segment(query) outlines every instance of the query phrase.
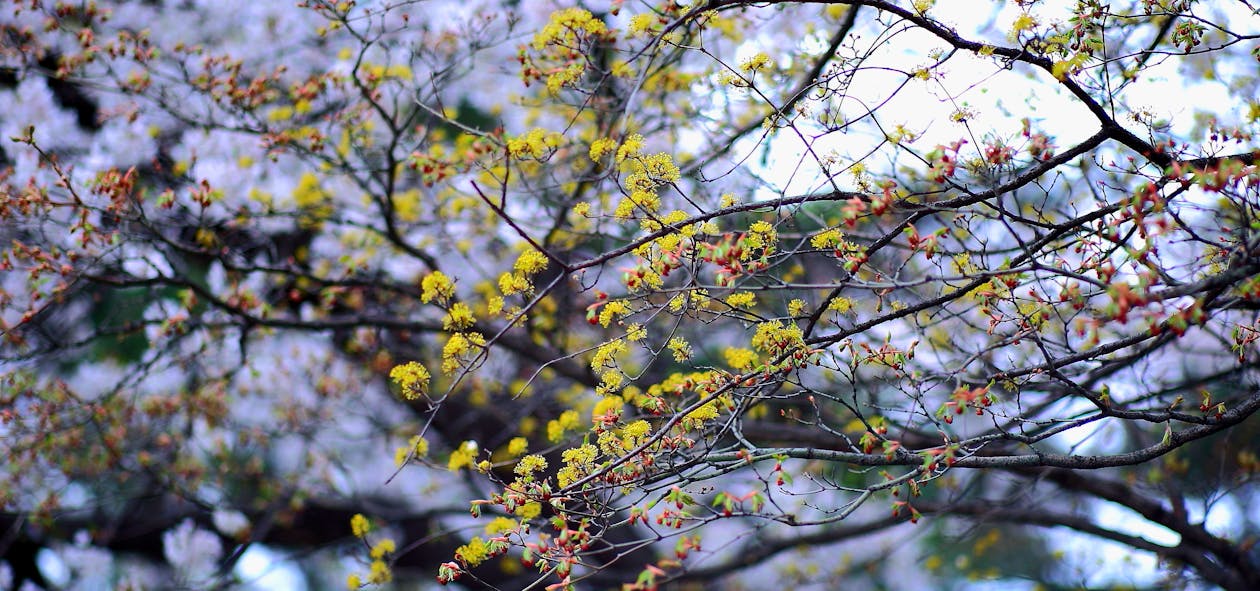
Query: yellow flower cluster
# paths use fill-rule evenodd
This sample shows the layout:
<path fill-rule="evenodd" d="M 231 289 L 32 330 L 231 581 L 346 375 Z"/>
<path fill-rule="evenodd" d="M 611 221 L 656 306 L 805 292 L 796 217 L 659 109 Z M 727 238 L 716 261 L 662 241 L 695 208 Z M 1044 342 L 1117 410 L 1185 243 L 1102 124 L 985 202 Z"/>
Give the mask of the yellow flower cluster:
<path fill-rule="evenodd" d="M 841 297 L 837 297 L 830 302 L 828 306 L 829 310 L 842 314 L 847 314 L 853 309 L 852 301 L 847 298 Z"/>
<path fill-rule="evenodd" d="M 519 517 L 525 520 L 530 520 L 538 517 L 541 513 L 541 503 L 536 501 L 532 501 L 520 506 L 515 510 L 515 514 Z"/>
<path fill-rule="evenodd" d="M 529 279 L 518 274 L 512 273 L 503 273 L 499 278 L 498 283 L 500 291 L 505 295 L 513 295 L 519 293 L 527 293 L 532 290 L 533 286 Z"/>
<path fill-rule="evenodd" d="M 395 64 L 387 66 L 379 64 L 368 64 L 364 63 L 364 69 L 369 77 L 376 79 L 394 78 L 399 79 L 409 79 L 413 77 L 413 70 L 408 66 L 404 64 Z"/>
<path fill-rule="evenodd" d="M 553 150 L 562 144 L 564 136 L 557 132 L 548 132 L 540 128 L 534 128 L 523 135 L 508 139 L 507 146 L 509 155 L 518 159 L 530 158 L 541 160 Z"/>
<path fill-rule="evenodd" d="M 514 264 L 513 272 L 503 273 L 499 278 L 498 282 L 500 291 L 505 295 L 512 295 L 518 293 L 529 293 L 533 291 L 534 287 L 531 281 L 532 277 L 547 267 L 549 260 L 544 254 L 529 247 L 518 258 Z"/>
<path fill-rule="evenodd" d="M 671 374 L 659 383 L 651 385 L 648 389 L 646 398 L 662 396 L 666 394 L 681 394 L 689 390 L 693 390 L 701 384 L 711 382 L 717 374 L 713 370 L 709 371 Z"/>
<path fill-rule="evenodd" d="M 646 420 L 638 420 L 625 426 L 622 430 L 622 434 L 625 438 L 636 441 L 636 446 L 651 432 L 651 426 Z"/>
<path fill-rule="evenodd" d="M 766 255 L 773 254 L 778 240 L 776 228 L 766 221 L 757 221 L 750 226 L 748 234 L 744 238 L 744 252 L 741 258 L 747 260 L 752 258 L 754 250 L 761 249 Z"/>
<path fill-rule="evenodd" d="M 602 34 L 608 31 L 606 25 L 602 20 L 595 17 L 587 10 L 575 7 L 561 10 L 552 13 L 548 23 L 535 34 L 532 45 L 535 50 L 541 50 L 550 44 L 572 47 L 576 47 L 579 34 Z"/>
<path fill-rule="evenodd" d="M 1035 28 L 1039 24 L 1036 18 L 1028 12 L 1023 12 L 1015 19 L 1007 33 L 1008 40 L 1013 41 L 1017 40 L 1022 32 L 1028 30 Z"/>
<path fill-rule="evenodd" d="M 701 422 L 714 419 L 718 417 L 718 410 L 716 405 L 712 400 L 689 413 L 684 418 L 685 420 Z"/>
<path fill-rule="evenodd" d="M 358 538 L 363 538 L 371 530 L 371 525 L 368 519 L 363 514 L 355 514 L 351 519 L 350 524 L 353 535 Z"/>
<path fill-rule="evenodd" d="M 522 65 L 522 73 L 526 80 L 541 78 L 543 72 L 547 72 L 546 87 L 553 96 L 559 93 L 560 89 L 579 80 L 585 70 L 585 61 L 576 57 L 582 55 L 593 43 L 610 41 L 615 37 L 603 21 L 582 8 L 571 8 L 553 12 L 548 23 L 534 35 L 532 49 L 539 54 L 536 59 L 524 59 Z"/>
<path fill-rule="evenodd" d="M 790 323 L 786 326 L 778 320 L 772 320 L 758 325 L 751 342 L 755 349 L 774 355 L 797 348 L 803 345 L 803 332 L 799 326 Z"/>
<path fill-rule="evenodd" d="M 587 474 L 594 466 L 594 462 L 598 454 L 597 448 L 590 444 L 585 444 L 579 447 L 562 451 L 562 459 L 565 465 L 557 474 L 557 482 L 561 487 L 565 487 L 575 482 Z"/>
<path fill-rule="evenodd" d="M 636 35 L 648 32 L 652 29 L 654 25 L 658 24 L 660 20 L 658 16 L 652 13 L 641 13 L 630 18 L 629 31 L 632 35 Z"/>
<path fill-rule="evenodd" d="M 528 440 L 524 437 L 517 436 L 510 440 L 507 447 L 507 454 L 512 457 L 516 457 L 525 453 L 528 449 Z"/>
<path fill-rule="evenodd" d="M 592 161 L 598 162 L 607 154 L 613 151 L 617 148 L 617 144 L 615 140 L 611 138 L 601 138 L 594 141 L 591 145 L 589 152 L 589 156 Z"/>
<path fill-rule="evenodd" d="M 675 336 L 667 343 L 667 347 L 673 354 L 674 361 L 681 362 L 685 361 L 692 357 L 692 347 L 684 338 Z"/>
<path fill-rule="evenodd" d="M 454 471 L 471 466 L 478 452 L 478 446 L 476 442 L 471 440 L 461 443 L 459 447 L 452 451 L 448 461 L 448 469 Z"/>
<path fill-rule="evenodd" d="M 821 249 L 833 248 L 844 242 L 844 234 L 838 228 L 831 228 L 815 235 L 810 239 L 810 243 L 814 248 Z"/>
<path fill-rule="evenodd" d="M 479 565 L 489 557 L 489 551 L 484 541 L 478 536 L 471 538 L 468 544 L 458 547 L 455 552 L 455 557 L 469 567 L 474 567 Z"/>
<path fill-rule="evenodd" d="M 385 555 L 394 553 L 396 550 L 396 544 L 393 539 L 385 538 L 374 544 L 370 550 L 370 556 L 375 560 L 382 559 Z"/>
<path fill-rule="evenodd" d="M 392 581 L 392 573 L 388 565 L 382 560 L 372 560 L 368 577 L 368 582 L 371 584 L 380 585 Z"/>
<path fill-rule="evenodd" d="M 452 305 L 443 319 L 443 328 L 446 330 L 463 330 L 469 328 L 475 323 L 475 319 L 469 306 L 461 302 L 458 302 Z"/>
<path fill-rule="evenodd" d="M 627 178 L 627 185 L 636 190 L 650 190 L 660 185 L 675 182 L 680 179 L 680 170 L 674 162 L 672 157 L 666 153 L 656 153 L 631 159 L 631 173 Z"/>
<path fill-rule="evenodd" d="M 620 389 L 623 384 L 625 376 L 619 371 L 615 369 L 609 369 L 601 374 L 600 379 L 600 383 L 596 389 L 597 393 L 604 395 L 610 395 L 615 393 Z"/>
<path fill-rule="evenodd" d="M 421 364 L 413 361 L 396 366 L 390 371 L 390 378 L 399 386 L 404 397 L 409 400 L 416 399 L 425 393 L 431 378 L 430 372 Z"/>
<path fill-rule="evenodd" d="M 525 477 L 546 469 L 547 463 L 545 458 L 536 454 L 532 454 L 522 458 L 514 468 L 514 473 L 519 476 Z"/>
<path fill-rule="evenodd" d="M 615 367 L 616 363 L 616 356 L 627 351 L 626 343 L 621 339 L 615 339 L 599 346 L 591 360 L 591 368 L 597 371 L 606 367 Z"/>
<path fill-rule="evenodd" d="M 729 347 L 723 351 L 723 355 L 728 365 L 734 369 L 741 371 L 746 370 L 754 366 L 758 360 L 758 354 L 750 349 Z"/>
<path fill-rule="evenodd" d="M 600 312 L 598 319 L 602 327 L 608 327 L 614 318 L 622 318 L 629 314 L 631 310 L 628 304 L 622 300 L 613 300 L 604 305 Z"/>
<path fill-rule="evenodd" d="M 642 150 L 644 146 L 644 139 L 642 135 L 636 133 L 628 135 L 618 148 L 615 159 L 618 163 L 622 163 L 627 159 L 638 155 Z"/>
<path fill-rule="evenodd" d="M 771 59 L 766 53 L 759 53 L 751 57 L 742 61 L 740 65 L 740 70 L 747 72 L 753 72 L 765 68 L 771 64 Z"/>
<path fill-rule="evenodd" d="M 324 203 L 329 197 L 328 193 L 324 191 L 317 176 L 313 173 L 305 171 L 299 179 L 298 183 L 293 192 L 292 197 L 295 203 L 300 207 L 304 209 L 314 208 Z"/>
<path fill-rule="evenodd" d="M 454 284 L 450 277 L 439 271 L 434 271 L 423 278 L 421 282 L 422 293 L 421 300 L 424 304 L 435 300 L 442 302 L 449 300 L 454 294 Z"/>
<path fill-rule="evenodd" d="M 395 453 L 395 462 L 396 466 L 400 466 L 405 462 L 407 458 L 413 454 L 416 458 L 424 457 L 428 454 L 429 446 L 428 441 L 418 434 L 409 440 L 408 445 L 396 448 Z"/>
<path fill-rule="evenodd" d="M 598 422 L 602 418 L 610 415 L 619 417 L 624 403 L 620 397 L 614 396 L 609 396 L 601 399 L 595 405 L 592 410 L 592 422 Z"/>
<path fill-rule="evenodd" d="M 499 516 L 491 520 L 484 528 L 485 534 L 493 536 L 514 530 L 519 525 L 517 521 L 506 517 Z"/>
<path fill-rule="evenodd" d="M 514 264 L 514 270 L 518 273 L 528 276 L 534 275 L 547 267 L 549 260 L 544 254 L 531 248 L 523 252 L 518 258 Z"/>
<path fill-rule="evenodd" d="M 754 294 L 750 292 L 740 292 L 729 295 L 726 299 L 725 302 L 733 308 L 750 308 L 754 306 L 756 302 L 756 298 Z"/>
<path fill-rule="evenodd" d="M 632 192 L 629 196 L 621 200 L 614 211 L 614 216 L 620 219 L 629 219 L 633 217 L 635 209 L 640 209 L 649 214 L 654 213 L 659 209 L 660 203 L 659 197 L 653 191 L 646 191 L 638 190 Z"/>
<path fill-rule="evenodd" d="M 443 358 L 442 369 L 443 373 L 449 375 L 454 373 L 460 369 L 473 351 L 485 345 L 484 337 L 479 333 L 475 332 L 453 333 L 444 346 L 442 354 Z"/>
<path fill-rule="evenodd" d="M 675 209 L 657 219 L 646 219 L 641 222 L 642 229 L 649 232 L 655 232 L 667 226 L 676 226 L 679 232 L 664 235 L 648 244 L 657 246 L 660 251 L 667 252 L 675 250 L 682 243 L 682 237 L 693 237 L 699 229 L 693 224 L 680 225 L 691 217 L 684 211 Z M 642 246 L 634 252 L 643 257 Z"/>
<path fill-rule="evenodd" d="M 547 427 L 547 435 L 549 440 L 554 443 L 562 440 L 566 432 L 578 429 L 581 425 L 581 421 L 579 413 L 575 410 L 570 409 L 563 412 L 559 417 L 548 422 Z"/>
<path fill-rule="evenodd" d="M 618 160 L 629 173 L 625 180 L 625 186 L 630 192 L 629 196 L 621 201 L 615 211 L 615 215 L 619 218 L 626 219 L 632 216 L 635 209 L 640 209 L 649 214 L 656 213 L 660 206 L 660 200 L 657 194 L 659 187 L 680 180 L 681 172 L 670 155 L 665 153 L 657 153 L 644 156 L 638 155 L 642 145 L 641 137 L 636 134 L 627 140 L 618 151 Z M 632 143 L 631 138 L 638 138 L 638 142 Z"/>
<path fill-rule="evenodd" d="M 650 426 L 646 421 L 640 420 L 632 423 L 617 431 L 606 431 L 600 434 L 597 440 L 598 447 L 605 454 L 611 456 L 617 456 L 633 449 L 642 444 L 650 431 Z"/>

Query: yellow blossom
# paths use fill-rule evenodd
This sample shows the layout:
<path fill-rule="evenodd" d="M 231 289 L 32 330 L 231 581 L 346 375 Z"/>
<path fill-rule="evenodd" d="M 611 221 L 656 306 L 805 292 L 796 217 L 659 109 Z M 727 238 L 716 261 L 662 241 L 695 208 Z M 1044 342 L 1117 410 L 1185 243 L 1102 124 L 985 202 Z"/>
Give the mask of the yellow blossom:
<path fill-rule="evenodd" d="M 351 529 L 354 536 L 362 539 L 371 529 L 371 525 L 368 519 L 363 514 L 355 514 L 351 519 Z"/>
<path fill-rule="evenodd" d="M 517 521 L 503 516 L 499 516 L 490 521 L 484 528 L 484 532 L 488 535 L 496 535 L 514 530 L 518 525 Z"/>
<path fill-rule="evenodd" d="M 536 501 L 532 501 L 516 508 L 515 514 L 523 519 L 528 520 L 536 518 L 541 514 L 541 503 Z"/>
<path fill-rule="evenodd" d="M 507 452 L 509 456 L 516 457 L 525 453 L 528 448 L 528 440 L 524 437 L 515 437 L 509 441 L 507 448 Z"/>
<path fill-rule="evenodd" d="M 396 466 L 401 466 L 408 458 L 413 456 L 419 458 L 427 455 L 429 448 L 428 442 L 421 435 L 416 435 L 409 440 L 408 445 L 396 448 L 395 453 L 395 462 Z"/>
<path fill-rule="evenodd" d="M 393 539 L 385 538 L 374 544 L 370 550 L 370 556 L 374 559 L 380 559 L 386 555 L 394 553 L 396 550 L 396 545 Z"/>
<path fill-rule="evenodd" d="M 598 422 L 603 417 L 611 415 L 620 415 L 623 404 L 622 398 L 610 396 L 601 399 L 594 407 L 592 411 L 592 422 Z"/>
<path fill-rule="evenodd" d="M 600 377 L 601 382 L 597 387 L 597 392 L 603 394 L 609 394 L 615 392 L 620 388 L 624 381 L 624 376 L 621 372 L 614 369 L 610 369 L 602 373 Z"/>
<path fill-rule="evenodd" d="M 633 36 L 641 33 L 649 32 L 654 25 L 659 22 L 658 18 L 655 14 L 649 13 L 644 13 L 633 16 L 630 21 L 629 31 Z"/>
<path fill-rule="evenodd" d="M 737 370 L 741 371 L 746 370 L 754 366 L 758 359 L 757 355 L 754 351 L 744 348 L 732 348 L 724 349 L 723 355 L 728 365 Z"/>
<path fill-rule="evenodd" d="M 631 134 L 625 138 L 621 145 L 618 149 L 616 155 L 615 160 L 620 163 L 630 157 L 637 156 L 644 146 L 644 138 L 639 134 Z"/>
<path fill-rule="evenodd" d="M 378 585 L 392 581 L 392 573 L 387 564 L 383 561 L 378 559 L 371 563 L 367 582 Z"/>
<path fill-rule="evenodd" d="M 691 346 L 686 340 L 681 337 L 674 337 L 667 343 L 667 347 L 673 354 L 674 361 L 682 362 L 688 360 L 692 355 L 692 350 Z"/>
<path fill-rule="evenodd" d="M 637 420 L 625 426 L 622 430 L 623 437 L 632 440 L 639 440 L 644 438 L 651 432 L 651 426 L 646 420 Z"/>
<path fill-rule="evenodd" d="M 770 65 L 771 61 L 770 57 L 764 53 L 759 53 L 751 57 L 742 61 L 740 65 L 740 70 L 747 72 L 754 72 L 760 69 L 763 69 Z"/>
<path fill-rule="evenodd" d="M 454 284 L 450 277 L 439 271 L 434 271 L 423 278 L 421 282 L 422 293 L 421 298 L 422 303 L 428 303 L 434 300 L 444 302 L 454 296 Z"/>
<path fill-rule="evenodd" d="M 508 151 L 511 156 L 520 159 L 529 158 L 542 159 L 553 149 L 562 144 L 563 135 L 553 132 L 549 133 L 540 128 L 535 128 L 525 134 L 508 140 L 507 145 Z"/>
<path fill-rule="evenodd" d="M 474 567 L 479 565 L 489 557 L 489 551 L 483 539 L 479 537 L 474 537 L 468 543 L 457 548 L 455 552 L 455 557 L 469 567 Z"/>
<path fill-rule="evenodd" d="M 443 320 L 443 328 L 446 330 L 462 330 L 471 327 L 475 322 L 472 310 L 465 304 L 461 302 L 457 302 L 451 306 Z"/>
<path fill-rule="evenodd" d="M 328 198 L 328 194 L 322 189 L 319 179 L 314 173 L 306 172 L 299 177 L 298 184 L 291 195 L 294 201 L 299 207 L 306 208 L 311 208 L 321 204 Z"/>
<path fill-rule="evenodd" d="M 499 278 L 498 282 L 500 290 L 504 295 L 513 295 L 519 293 L 527 293 L 533 290 L 533 286 L 528 278 L 517 273 L 503 273 Z"/>
<path fill-rule="evenodd" d="M 599 346 L 591 360 L 591 365 L 592 369 L 597 370 L 607 367 L 614 367 L 616 363 L 616 355 L 626 352 L 627 348 L 625 342 L 621 339 L 615 339 Z"/>
<path fill-rule="evenodd" d="M 733 308 L 750 308 L 754 306 L 756 302 L 756 299 L 754 294 L 750 292 L 740 292 L 729 295 L 725 300 L 727 304 Z"/>
<path fill-rule="evenodd" d="M 532 454 L 522 458 L 514 468 L 514 473 L 520 476 L 526 476 L 546 469 L 547 465 L 547 460 L 540 455 Z"/>
<path fill-rule="evenodd" d="M 518 258 L 514 264 L 514 270 L 524 276 L 528 277 L 536 274 L 547 267 L 549 260 L 544 254 L 531 248 L 522 253 Z"/>
<path fill-rule="evenodd" d="M 448 460 L 448 470 L 455 471 L 472 465 L 478 451 L 478 444 L 474 441 L 470 440 L 464 442 L 452 452 Z"/>
<path fill-rule="evenodd" d="M 390 371 L 390 377 L 400 388 L 404 397 L 410 400 L 423 395 L 427 389 L 431 376 L 427 369 L 422 365 L 414 361 L 396 366 Z"/>
<path fill-rule="evenodd" d="M 785 325 L 776 320 L 760 323 L 751 341 L 755 349 L 772 354 L 778 354 L 803 345 L 803 333 L 799 326 L 792 324 Z"/>
<path fill-rule="evenodd" d="M 704 421 L 714 419 L 718 417 L 718 410 L 716 404 L 711 401 L 690 412 L 683 418 L 695 421 Z"/>
<path fill-rule="evenodd" d="M 451 335 L 443 348 L 443 354 L 442 372 L 448 375 L 453 374 L 461 368 L 463 363 L 473 351 L 485 344 L 484 338 L 480 333 L 471 332 L 467 333 L 456 333 Z"/>
<path fill-rule="evenodd" d="M 280 122 L 290 120 L 294 115 L 294 108 L 289 106 L 280 106 L 270 111 L 267 116 L 268 121 L 273 122 Z"/>
<path fill-rule="evenodd" d="M 600 312 L 598 320 L 603 327 L 608 327 L 614 317 L 618 318 L 626 316 L 631 311 L 627 303 L 621 300 L 613 300 L 604 305 Z"/>
<path fill-rule="evenodd" d="M 852 301 L 847 298 L 841 297 L 837 297 L 830 302 L 827 309 L 842 314 L 846 314 L 852 310 Z"/>
<path fill-rule="evenodd" d="M 429 443 L 422 435 L 416 435 L 409 440 L 409 444 L 415 451 L 416 457 L 422 457 L 427 455 L 429 448 Z"/>
<path fill-rule="evenodd" d="M 592 161 L 600 161 L 604 155 L 614 151 L 617 147 L 616 141 L 611 138 L 600 138 L 593 142 L 589 150 L 589 156 Z"/>
<path fill-rule="evenodd" d="M 1026 30 L 1031 29 L 1038 24 L 1036 19 L 1027 12 L 1022 12 L 1011 25 L 1011 28 L 1008 32 L 1008 40 L 1014 41 L 1019 37 L 1020 33 Z"/>
<path fill-rule="evenodd" d="M 563 46 L 573 46 L 576 42 L 578 32 L 589 34 L 601 34 L 607 31 L 606 24 L 584 9 L 575 7 L 556 11 L 552 13 L 546 25 L 535 34 L 532 45 L 535 50 L 541 50 L 547 45 L 552 43 Z"/>
<path fill-rule="evenodd" d="M 594 445 L 586 444 L 579 447 L 562 451 L 562 459 L 565 465 L 557 474 L 557 483 L 562 487 L 568 486 L 588 473 L 593 467 L 598 451 Z"/>

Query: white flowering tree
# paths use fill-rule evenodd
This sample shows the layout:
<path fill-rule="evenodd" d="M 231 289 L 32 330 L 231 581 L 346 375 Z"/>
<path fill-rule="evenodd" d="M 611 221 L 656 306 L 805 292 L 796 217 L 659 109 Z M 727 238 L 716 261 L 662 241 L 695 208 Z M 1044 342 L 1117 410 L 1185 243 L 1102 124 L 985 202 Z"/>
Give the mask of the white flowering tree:
<path fill-rule="evenodd" d="M 434 580 L 473 588 L 654 589 L 670 586 L 957 586 L 976 578 L 1047 586 L 1260 587 L 1255 498 L 1260 272 L 1256 9 L 1246 1 L 1006 2 L 857 1 L 636 3 L 268 2 L 30 2 L 5 9 L 0 100 L 15 107 L 1 119 L 0 232 L 0 434 L 7 460 L 0 484 L 0 549 L 11 584 L 241 586 L 239 562 L 254 544 L 288 551 L 313 580 L 350 588 Z M 45 551 L 95 566 L 55 578 L 36 564 Z M 1083 539 L 1102 550 L 1074 553 Z"/>

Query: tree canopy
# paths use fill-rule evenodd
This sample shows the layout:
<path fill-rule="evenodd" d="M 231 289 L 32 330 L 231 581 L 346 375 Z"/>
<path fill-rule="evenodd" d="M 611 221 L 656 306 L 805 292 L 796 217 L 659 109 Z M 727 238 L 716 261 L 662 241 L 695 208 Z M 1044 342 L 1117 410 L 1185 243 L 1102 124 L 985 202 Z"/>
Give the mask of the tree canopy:
<path fill-rule="evenodd" d="M 701 1 L 224 1 L 20 0 L 0 17 L 0 270 L 0 584 L 59 588 L 249 588 L 242 560 L 256 547 L 283 557 L 310 589 L 450 586 L 507 589 L 963 588 L 980 579 L 1018 588 L 1260 588 L 1259 428 L 1260 250 L 1260 10 L 1249 0 Z"/>

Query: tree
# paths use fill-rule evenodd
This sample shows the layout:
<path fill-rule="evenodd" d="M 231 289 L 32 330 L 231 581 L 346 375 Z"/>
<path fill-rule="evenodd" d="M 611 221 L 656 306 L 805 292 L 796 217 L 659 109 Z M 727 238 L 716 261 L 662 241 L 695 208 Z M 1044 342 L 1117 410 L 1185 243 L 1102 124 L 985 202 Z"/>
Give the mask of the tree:
<path fill-rule="evenodd" d="M 967 576 L 1065 586 L 1260 587 L 1255 501 L 1259 269 L 1255 10 L 1249 3 L 1178 0 L 958 3 L 859 1 L 476 6 L 444 2 L 60 3 L 18 2 L 4 22 L 6 131 L 0 192 L 3 347 L 3 554 L 15 583 L 160 586 L 166 568 L 188 587 L 235 587 L 237 563 L 252 544 L 292 550 L 316 587 L 433 579 L 478 588 L 739 587 L 741 579 L 853 585 L 966 585 Z M 1101 540 L 1159 563 L 1137 574 L 1058 550 L 1075 539 Z M 35 557 L 52 549 L 71 565 L 68 581 L 49 580 Z M 348 574 L 329 545 L 355 555 Z"/>

